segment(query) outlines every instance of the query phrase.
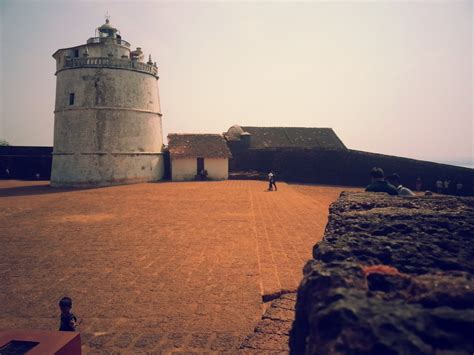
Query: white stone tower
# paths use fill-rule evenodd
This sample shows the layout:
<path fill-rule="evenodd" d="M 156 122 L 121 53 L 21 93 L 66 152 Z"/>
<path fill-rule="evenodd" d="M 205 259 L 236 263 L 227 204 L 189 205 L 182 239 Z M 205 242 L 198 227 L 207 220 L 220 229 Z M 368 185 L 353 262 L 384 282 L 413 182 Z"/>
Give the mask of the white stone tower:
<path fill-rule="evenodd" d="M 79 187 L 84 186 L 100 186 L 161 180 L 164 168 L 161 113 L 159 100 L 157 66 L 149 59 L 147 63 L 143 62 L 143 53 L 139 47 L 134 51 L 130 51 L 130 44 L 122 39 L 117 29 L 111 26 L 108 19 L 105 24 L 97 28 L 95 37 L 89 39 L 86 44 L 58 50 L 53 54 L 57 71 L 53 160 L 51 178 L 51 185 L 56 187 L 65 186 Z"/>

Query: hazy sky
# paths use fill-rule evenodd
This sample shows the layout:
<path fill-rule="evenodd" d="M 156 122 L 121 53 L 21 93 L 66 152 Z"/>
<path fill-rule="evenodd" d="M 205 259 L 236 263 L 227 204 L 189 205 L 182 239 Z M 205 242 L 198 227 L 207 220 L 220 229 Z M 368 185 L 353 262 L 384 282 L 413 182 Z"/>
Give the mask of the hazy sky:
<path fill-rule="evenodd" d="M 55 83 L 55 63 L 51 56 L 57 49 L 83 44 L 103 22 L 107 11 L 111 16 L 111 22 L 134 47 L 140 47 L 158 63 L 160 72 L 159 84 L 165 137 L 169 132 L 222 132 L 232 125 L 332 127 L 349 148 L 436 161 L 447 161 L 473 165 L 474 150 L 473 99 L 473 3 L 469 1 L 374 1 L 248 2 L 16 1 L 0 0 L 1 30 L 0 65 L 1 97 L 0 135 L 14 145 L 52 145 L 53 134 Z"/>

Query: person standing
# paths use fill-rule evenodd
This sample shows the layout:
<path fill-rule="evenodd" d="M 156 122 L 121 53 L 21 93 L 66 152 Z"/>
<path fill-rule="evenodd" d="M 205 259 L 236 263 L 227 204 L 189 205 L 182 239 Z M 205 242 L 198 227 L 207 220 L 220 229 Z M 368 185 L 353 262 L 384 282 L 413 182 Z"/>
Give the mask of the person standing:
<path fill-rule="evenodd" d="M 447 194 L 449 194 L 449 190 L 450 182 L 448 179 L 445 179 L 443 185 L 444 189 L 444 193 Z"/>
<path fill-rule="evenodd" d="M 71 312 L 72 306 L 72 299 L 68 297 L 63 297 L 59 303 L 59 307 L 61 311 L 60 320 L 60 324 L 59 331 L 75 331 L 78 324 L 76 316 Z"/>
<path fill-rule="evenodd" d="M 422 182 L 421 177 L 417 177 L 416 182 L 416 191 L 420 192 L 422 188 Z"/>
<path fill-rule="evenodd" d="M 440 177 L 436 182 L 436 188 L 438 193 L 441 194 L 443 190 L 443 182 Z"/>
<path fill-rule="evenodd" d="M 268 175 L 269 186 L 268 190 L 271 191 L 272 191 L 274 186 L 275 190 L 276 192 L 277 190 L 275 175 L 272 170 Z"/>

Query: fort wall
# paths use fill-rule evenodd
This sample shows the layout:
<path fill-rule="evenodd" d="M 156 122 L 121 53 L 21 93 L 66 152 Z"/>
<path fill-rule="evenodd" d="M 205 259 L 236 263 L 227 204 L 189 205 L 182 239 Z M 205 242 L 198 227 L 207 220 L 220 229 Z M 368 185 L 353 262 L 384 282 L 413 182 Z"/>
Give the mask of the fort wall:
<path fill-rule="evenodd" d="M 264 149 L 260 150 L 244 149 L 239 149 L 229 143 L 234 158 L 230 161 L 230 172 L 257 171 L 264 174 L 273 169 L 277 174 L 279 179 L 291 182 L 314 183 L 350 186 L 366 186 L 369 181 L 369 173 L 371 168 L 375 166 L 383 168 L 386 174 L 398 173 L 401 177 L 403 186 L 415 189 L 417 176 L 422 178 L 422 190 L 435 190 L 435 183 L 438 178 L 451 180 L 451 192 L 455 192 L 455 185 L 459 180 L 463 185 L 463 194 L 474 194 L 474 169 L 466 168 L 431 162 L 354 150 L 336 151 L 332 150 L 290 149 Z"/>
<path fill-rule="evenodd" d="M 52 162 L 52 147 L 13 146 L 0 146 L 0 179 L 7 179 L 44 180 L 49 180 L 50 178 Z"/>
<path fill-rule="evenodd" d="M 290 354 L 362 353 L 367 354 L 430 354 L 446 352 L 469 353 L 474 347 L 474 339 L 471 335 L 474 328 L 473 276 L 474 198 L 444 196 L 396 197 L 374 193 L 343 193 L 339 199 L 331 205 L 328 224 L 322 241 L 313 247 L 313 257 L 304 268 L 304 277 L 298 290 L 295 317 L 290 337 Z"/>

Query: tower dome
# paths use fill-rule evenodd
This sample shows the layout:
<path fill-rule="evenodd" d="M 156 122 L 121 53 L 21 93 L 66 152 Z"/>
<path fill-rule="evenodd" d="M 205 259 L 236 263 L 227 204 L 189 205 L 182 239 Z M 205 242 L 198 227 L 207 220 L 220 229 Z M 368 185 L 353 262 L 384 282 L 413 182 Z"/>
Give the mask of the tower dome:
<path fill-rule="evenodd" d="M 108 18 L 106 19 L 106 23 L 97 28 L 97 31 L 98 37 L 104 38 L 108 37 L 109 38 L 116 38 L 118 30 L 112 26 L 111 27 L 110 22 Z"/>
<path fill-rule="evenodd" d="M 224 134 L 227 140 L 230 141 L 235 141 L 240 140 L 242 134 L 245 133 L 241 126 L 237 124 L 231 126 L 225 134 Z"/>
<path fill-rule="evenodd" d="M 96 36 L 88 39 L 86 44 L 58 50 L 52 55 L 56 62 L 56 93 L 53 161 L 51 177 L 51 186 L 99 186 L 159 180 L 163 176 L 162 131 L 162 118 L 158 88 L 158 68 L 153 64 L 143 62 L 140 57 L 131 58 L 130 44 L 122 39 L 117 29 L 113 27 L 107 18 L 106 23 L 96 29 Z"/>

